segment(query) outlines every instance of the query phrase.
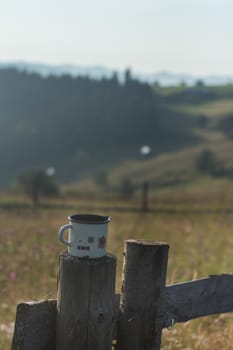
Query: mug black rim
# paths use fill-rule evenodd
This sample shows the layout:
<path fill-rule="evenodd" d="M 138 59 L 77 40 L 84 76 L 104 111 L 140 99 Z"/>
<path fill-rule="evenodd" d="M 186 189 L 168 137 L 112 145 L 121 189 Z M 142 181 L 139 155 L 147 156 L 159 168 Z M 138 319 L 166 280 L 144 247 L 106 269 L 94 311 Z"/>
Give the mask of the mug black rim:
<path fill-rule="evenodd" d="M 105 216 L 94 214 L 73 214 L 68 217 L 68 220 L 72 222 L 76 222 L 84 224 L 102 224 L 107 223 L 111 221 L 111 217 L 109 216 Z"/>

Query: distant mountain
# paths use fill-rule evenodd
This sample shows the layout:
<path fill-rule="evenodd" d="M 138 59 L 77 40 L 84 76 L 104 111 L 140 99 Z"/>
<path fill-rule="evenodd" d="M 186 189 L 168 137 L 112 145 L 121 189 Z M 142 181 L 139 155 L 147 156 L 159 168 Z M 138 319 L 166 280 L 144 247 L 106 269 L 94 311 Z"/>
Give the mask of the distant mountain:
<path fill-rule="evenodd" d="M 96 79 L 100 79 L 104 77 L 109 79 L 113 74 L 113 70 L 102 66 L 81 66 L 68 64 L 66 65 L 51 65 L 39 63 L 21 62 L 0 62 L 0 68 L 15 68 L 21 71 L 25 71 L 31 73 L 39 73 L 42 77 L 46 77 L 50 75 L 61 76 L 67 74 L 75 77 L 78 76 L 88 76 Z"/>
<path fill-rule="evenodd" d="M 74 77 L 79 76 L 87 76 L 91 78 L 99 80 L 103 78 L 109 79 L 113 76 L 114 72 L 117 72 L 120 81 L 124 81 L 124 71 L 118 71 L 102 66 L 82 66 L 69 64 L 65 65 L 53 65 L 38 63 L 33 63 L 21 61 L 19 62 L 0 62 L 0 68 L 6 68 L 11 67 L 16 68 L 20 71 L 25 71 L 31 73 L 36 73 L 44 77 L 51 75 L 60 76 L 65 75 L 69 75 Z M 205 84 L 210 85 L 216 85 L 233 84 L 233 77 L 229 76 L 216 75 L 206 76 L 195 76 L 188 74 L 182 74 L 173 73 L 166 71 L 161 71 L 156 73 L 146 73 L 133 72 L 132 75 L 135 78 L 141 81 L 147 82 L 151 84 L 157 82 L 162 86 L 176 86 L 182 83 L 189 85 L 194 85 L 197 80 L 202 80 Z"/>
<path fill-rule="evenodd" d="M 182 84 L 180 83 L 184 83 L 190 86 L 195 85 L 195 83 L 199 80 L 203 81 L 206 85 L 219 85 L 232 84 L 233 82 L 233 77 L 227 76 L 214 75 L 208 76 L 195 76 L 188 74 L 181 73 L 179 74 L 169 72 L 165 71 L 162 71 L 157 73 L 144 75 L 143 74 L 137 75 L 136 73 L 136 76 L 141 80 L 149 82 L 147 83 L 152 83 L 157 82 L 162 86 L 176 86 Z"/>

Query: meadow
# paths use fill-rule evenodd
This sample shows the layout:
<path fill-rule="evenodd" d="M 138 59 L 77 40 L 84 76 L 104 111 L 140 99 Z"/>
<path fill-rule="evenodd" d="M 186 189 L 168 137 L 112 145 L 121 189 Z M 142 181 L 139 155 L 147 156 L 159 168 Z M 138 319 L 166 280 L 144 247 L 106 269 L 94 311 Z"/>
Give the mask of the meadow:
<path fill-rule="evenodd" d="M 5 70 L 1 75 L 1 102 L 0 106 L 2 145 L 0 186 L 13 191 L 0 195 L 0 350 L 10 350 L 17 303 L 24 301 L 56 298 L 58 258 L 60 252 L 66 248 L 58 242 L 57 233 L 60 226 L 67 222 L 67 215 L 86 212 L 111 215 L 113 219 L 109 226 L 108 251 L 118 258 L 116 293 L 121 291 L 121 275 L 124 240 L 131 238 L 168 242 L 170 246 L 167 280 L 169 284 L 200 278 L 213 274 L 230 273 L 233 269 L 233 180 L 232 135 L 233 85 L 188 87 L 182 84 L 177 87 L 161 87 L 156 84 L 153 95 L 150 87 L 126 76 L 125 84 L 120 84 L 115 78 L 98 82 L 88 78 L 72 79 L 67 77 L 43 79 L 39 76 Z M 164 330 L 162 350 L 233 349 L 233 313 L 199 319 L 175 326 L 170 330 Z M 43 168 L 50 166 L 56 170 L 55 176 L 59 175 L 58 181 L 63 184 L 59 199 L 42 199 L 38 208 L 33 208 L 29 199 L 21 194 L 17 177 L 23 169 L 27 172 L 35 163 Z M 139 210 L 141 205 L 141 190 L 143 182 L 149 182 L 150 194 L 150 212 L 144 213 Z M 198 167 L 198 159 L 207 149 L 215 159 L 215 172 Z M 127 183 L 133 197 L 129 200 L 119 199 L 127 192 L 123 185 Z M 145 141 L 152 151 L 146 156 L 139 152 Z M 60 143 L 65 133 L 70 136 L 68 142 Z M 56 133 L 51 126 L 56 126 Z"/>
<path fill-rule="evenodd" d="M 112 221 L 109 225 L 108 251 L 117 256 L 118 262 L 117 272 L 116 291 L 120 292 L 121 282 L 122 256 L 124 240 L 131 238 L 141 238 L 156 241 L 165 241 L 169 243 L 170 247 L 167 280 L 168 284 L 200 278 L 213 274 L 228 273 L 232 272 L 233 260 L 233 214 L 230 210 L 233 203 L 233 197 L 232 192 L 228 191 L 223 200 L 221 186 L 219 192 L 213 185 L 211 191 L 206 192 L 202 189 L 197 193 L 197 186 L 188 190 L 166 191 L 151 194 L 150 207 L 155 210 L 148 213 L 129 210 L 133 207 L 139 207 L 139 199 L 126 202 L 93 199 L 88 201 L 65 198 L 50 203 L 50 208 L 42 207 L 35 209 L 29 207 L 12 206 L 13 197 L 1 197 L 0 202 L 9 203 L 0 210 L 0 283 L 1 288 L 0 317 L 0 350 L 10 349 L 13 327 L 15 316 L 16 304 L 23 301 L 56 298 L 57 269 L 59 252 L 65 249 L 57 240 L 57 232 L 60 226 L 67 222 L 68 214 L 85 212 L 112 215 Z M 203 318 L 174 326 L 171 330 L 163 330 L 162 350 L 174 350 L 178 349 L 189 350 L 194 349 L 231 350 L 233 342 L 233 313 Z M 199 208 L 212 210 L 194 211 Z M 125 210 L 116 210 L 121 207 Z"/>

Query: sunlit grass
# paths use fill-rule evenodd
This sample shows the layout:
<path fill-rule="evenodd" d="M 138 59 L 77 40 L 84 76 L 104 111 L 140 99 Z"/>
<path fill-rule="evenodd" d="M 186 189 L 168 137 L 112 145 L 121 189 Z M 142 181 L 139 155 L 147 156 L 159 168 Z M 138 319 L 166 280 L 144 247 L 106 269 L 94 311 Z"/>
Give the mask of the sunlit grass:
<path fill-rule="evenodd" d="M 208 134 L 206 140 L 202 144 L 184 149 L 179 151 L 161 154 L 156 157 L 152 157 L 142 161 L 136 160 L 126 161 L 108 170 L 108 185 L 104 189 L 96 185 L 94 179 L 90 177 L 85 180 L 67 186 L 67 191 L 75 193 L 76 197 L 96 194 L 99 198 L 108 196 L 108 198 L 116 198 L 116 194 L 114 193 L 114 189 L 119 189 L 122 179 L 130 179 L 135 186 L 140 186 L 144 181 L 148 181 L 152 187 L 157 191 L 164 187 L 175 188 L 185 186 L 191 186 L 196 183 L 202 181 L 203 175 L 198 172 L 196 164 L 196 160 L 199 154 L 205 149 L 211 150 L 219 161 L 222 162 L 227 169 L 233 169 L 233 159 L 232 154 L 233 144 L 232 140 L 221 140 L 221 142 L 216 142 L 216 140 L 208 140 Z M 212 184 L 222 182 L 229 183 L 229 179 L 223 178 L 209 178 L 208 181 Z"/>
<path fill-rule="evenodd" d="M 233 107 L 233 99 L 227 99 L 208 102 L 197 104 L 186 104 L 179 105 L 175 107 L 174 108 L 178 111 L 189 114 L 194 115 L 200 116 L 201 115 L 205 115 L 209 117 L 214 118 L 226 115 L 227 114 L 232 113 Z"/>
<path fill-rule="evenodd" d="M 109 226 L 108 251 L 116 255 L 118 260 L 116 291 L 120 292 L 123 244 L 125 239 L 134 238 L 142 238 L 157 241 L 168 241 L 170 248 L 167 282 L 169 284 L 220 273 L 232 273 L 233 259 L 233 236 L 232 232 L 233 222 L 233 215 L 225 215 L 223 210 L 215 214 L 196 214 L 181 212 L 177 214 L 159 213 L 116 212 L 110 208 L 120 206 L 123 202 L 111 203 L 96 200 L 90 207 L 89 212 L 106 213 L 114 218 Z M 1 293 L 0 316 L 0 349 L 9 349 L 12 335 L 12 328 L 15 317 L 15 309 L 18 302 L 36 299 L 56 298 L 56 287 L 58 259 L 59 252 L 65 248 L 57 241 L 57 232 L 60 226 L 67 222 L 66 218 L 69 214 L 82 211 L 81 207 L 88 204 L 88 200 L 84 202 L 76 201 L 77 209 L 21 209 L 1 210 L 0 215 L 0 277 Z M 163 342 L 163 349 L 199 349 L 228 350 L 232 349 L 233 330 L 232 325 L 233 320 L 232 314 L 200 319 L 185 324 L 177 325 L 170 331 L 164 331 Z M 182 207 L 191 208 L 193 199 L 198 203 L 198 196 L 195 198 L 191 196 L 191 192 L 185 196 L 185 191 L 183 197 L 179 198 L 177 193 L 165 193 L 152 201 L 151 205 L 160 206 L 169 205 L 175 209 L 178 203 L 186 202 Z M 199 199 L 199 206 L 203 205 L 204 198 Z M 105 210 L 98 210 L 98 203 L 100 208 L 104 206 Z M 128 206 L 137 205 L 129 202 Z M 74 198 L 71 205 L 75 204 Z"/>

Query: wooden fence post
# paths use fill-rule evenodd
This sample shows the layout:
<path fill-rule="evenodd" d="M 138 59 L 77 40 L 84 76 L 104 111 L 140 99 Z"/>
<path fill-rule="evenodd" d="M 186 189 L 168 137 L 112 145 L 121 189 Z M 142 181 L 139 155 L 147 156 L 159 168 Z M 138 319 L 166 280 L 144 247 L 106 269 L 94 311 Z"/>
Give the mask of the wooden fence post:
<path fill-rule="evenodd" d="M 34 301 L 23 303 L 18 304 L 17 309 L 14 333 L 12 345 L 11 349 L 14 350 L 55 350 L 56 326 L 56 300 L 47 300 L 43 301 Z"/>
<path fill-rule="evenodd" d="M 146 180 L 143 184 L 142 189 L 142 202 L 141 209 L 143 212 L 147 212 L 149 210 L 148 203 L 148 198 L 149 188 L 149 184 Z"/>
<path fill-rule="evenodd" d="M 67 253 L 60 254 L 58 288 L 57 313 L 57 331 L 56 350 L 66 350 L 70 349 L 87 350 L 112 350 L 112 334 L 114 322 L 115 292 L 115 283 L 116 257 L 108 255 L 102 258 L 94 259 L 77 258 L 72 256 Z"/>
<path fill-rule="evenodd" d="M 159 350 L 160 346 L 163 323 L 163 313 L 164 295 L 167 265 L 169 247 L 167 243 L 158 243 L 145 241 L 129 240 L 125 242 L 122 288 L 120 305 L 120 309 L 118 329 L 117 350 Z"/>

